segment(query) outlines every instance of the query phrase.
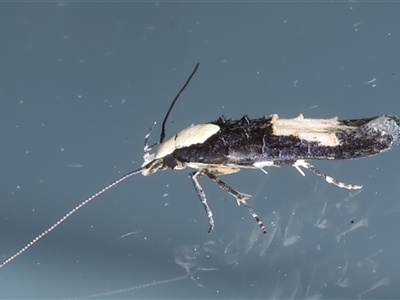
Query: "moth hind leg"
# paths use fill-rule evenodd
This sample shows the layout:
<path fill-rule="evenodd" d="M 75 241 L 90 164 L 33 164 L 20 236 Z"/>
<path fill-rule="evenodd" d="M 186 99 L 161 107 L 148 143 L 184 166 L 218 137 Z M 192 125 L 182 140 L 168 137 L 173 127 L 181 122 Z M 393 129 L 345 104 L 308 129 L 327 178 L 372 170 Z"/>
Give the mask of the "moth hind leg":
<path fill-rule="evenodd" d="M 325 181 L 336 186 L 350 190 L 360 190 L 362 187 L 362 185 L 358 185 L 348 184 L 338 181 L 332 177 L 327 175 L 320 171 L 312 165 L 310 163 L 306 162 L 303 160 L 298 160 L 291 166 L 294 166 L 304 177 L 304 174 L 300 168 L 301 167 L 303 167 L 314 173 L 316 175 L 323 178 Z"/>
<path fill-rule="evenodd" d="M 254 218 L 264 234 L 267 234 L 267 230 L 266 228 L 258 216 L 247 202 L 246 200 L 250 198 L 251 196 L 252 195 L 245 194 L 237 191 L 227 184 L 221 180 L 216 176 L 209 171 L 205 169 L 202 172 L 206 175 L 213 181 L 218 184 L 218 186 L 222 189 L 226 191 L 234 197 L 237 201 L 238 205 L 241 203 L 246 207 L 253 218 Z"/>

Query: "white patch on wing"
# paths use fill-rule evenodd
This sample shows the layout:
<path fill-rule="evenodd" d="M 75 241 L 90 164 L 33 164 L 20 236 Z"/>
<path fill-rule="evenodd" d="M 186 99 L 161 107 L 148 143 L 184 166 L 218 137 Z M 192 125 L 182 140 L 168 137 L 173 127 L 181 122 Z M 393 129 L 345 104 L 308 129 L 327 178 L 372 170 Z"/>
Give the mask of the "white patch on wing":
<path fill-rule="evenodd" d="M 220 127 L 214 124 L 197 124 L 184 129 L 177 134 L 162 143 L 159 147 L 155 155 L 155 159 L 162 158 L 172 153 L 177 149 L 187 147 L 196 144 L 200 144 L 219 131 Z"/>
<path fill-rule="evenodd" d="M 340 130 L 347 130 L 355 127 L 353 127 L 340 124 L 337 117 L 329 119 L 306 119 L 301 113 L 298 117 L 291 119 L 279 119 L 278 115 L 274 114 L 271 120 L 273 134 L 279 136 L 295 136 L 302 140 L 313 142 L 319 142 L 320 145 L 327 146 L 336 146 L 340 144 L 340 142 L 334 133 Z"/>

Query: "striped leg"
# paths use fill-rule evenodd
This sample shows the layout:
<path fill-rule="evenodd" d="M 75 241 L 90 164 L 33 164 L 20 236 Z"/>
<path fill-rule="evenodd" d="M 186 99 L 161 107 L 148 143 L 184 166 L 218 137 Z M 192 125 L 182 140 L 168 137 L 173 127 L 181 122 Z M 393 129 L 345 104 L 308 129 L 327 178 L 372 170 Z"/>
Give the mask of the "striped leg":
<path fill-rule="evenodd" d="M 144 153 L 143 157 L 145 162 L 149 162 L 152 160 L 148 158 L 150 157 L 150 152 L 152 148 L 158 144 L 159 143 L 156 143 L 150 146 L 148 146 L 148 141 L 151 133 L 153 129 L 156 124 L 156 122 L 154 122 L 152 126 L 149 130 L 145 137 L 144 144 Z"/>
<path fill-rule="evenodd" d="M 267 230 L 258 216 L 247 202 L 246 200 L 250 198 L 252 196 L 247 194 L 241 193 L 237 191 L 227 184 L 214 175 L 208 171 L 206 170 L 201 171 L 206 175 L 213 181 L 218 184 L 220 188 L 226 191 L 234 197 L 236 198 L 238 204 L 242 203 L 249 211 L 251 215 L 256 221 L 264 234 L 267 234 Z"/>
<path fill-rule="evenodd" d="M 204 192 L 198 181 L 197 177 L 202 175 L 201 171 L 197 171 L 190 173 L 189 176 L 193 183 L 195 189 L 200 199 L 200 200 L 204 207 L 208 218 L 209 220 L 210 226 L 208 232 L 209 234 L 213 231 L 214 227 L 214 221 L 212 212 L 208 205 L 206 197 Z"/>
<path fill-rule="evenodd" d="M 347 189 L 352 190 L 360 190 L 362 187 L 362 185 L 356 185 L 348 184 L 338 181 L 330 176 L 327 175 L 323 173 L 317 169 L 312 165 L 310 163 L 306 162 L 303 160 L 297 160 L 293 165 L 304 177 L 304 174 L 299 167 L 303 167 L 309 170 L 318 176 L 321 177 L 327 182 L 334 185 L 338 186 L 338 187 Z"/>

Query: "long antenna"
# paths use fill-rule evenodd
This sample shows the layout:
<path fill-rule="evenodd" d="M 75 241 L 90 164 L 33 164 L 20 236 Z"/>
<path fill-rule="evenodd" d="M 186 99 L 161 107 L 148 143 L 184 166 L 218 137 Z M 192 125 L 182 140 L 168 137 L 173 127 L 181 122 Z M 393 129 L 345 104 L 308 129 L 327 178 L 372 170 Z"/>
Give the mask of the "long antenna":
<path fill-rule="evenodd" d="M 194 70 L 184 85 L 176 96 L 171 105 L 163 121 L 162 125 L 162 129 L 160 137 L 160 144 L 164 141 L 165 135 L 165 125 L 171 111 L 175 103 L 181 94 L 189 83 L 191 79 L 198 69 L 199 63 L 197 63 Z"/>
<path fill-rule="evenodd" d="M 7 264 L 16 258 L 45 236 L 52 231 L 57 227 L 78 210 L 88 203 L 102 194 L 108 190 L 114 187 L 123 181 L 132 176 L 142 172 L 145 168 L 149 166 L 149 164 L 137 170 L 129 172 L 94 194 L 82 202 L 66 214 L 51 226 L 33 239 L 13 255 L 4 261 L 0 264 L 0 268 L 4 267 Z"/>

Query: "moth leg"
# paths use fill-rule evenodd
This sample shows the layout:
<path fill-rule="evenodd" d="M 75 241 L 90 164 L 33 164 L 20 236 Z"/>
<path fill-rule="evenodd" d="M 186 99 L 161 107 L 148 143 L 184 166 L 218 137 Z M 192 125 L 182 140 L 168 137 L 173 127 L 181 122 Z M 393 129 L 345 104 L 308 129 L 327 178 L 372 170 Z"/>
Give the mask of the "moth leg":
<path fill-rule="evenodd" d="M 267 234 L 267 230 L 258 216 L 247 202 L 246 200 L 250 198 L 251 196 L 252 195 L 245 194 L 237 191 L 227 184 L 211 173 L 207 170 L 204 170 L 201 172 L 208 176 L 211 180 L 218 184 L 220 188 L 226 191 L 234 197 L 235 197 L 239 206 L 241 202 L 248 210 L 251 215 L 256 221 L 264 234 Z"/>
<path fill-rule="evenodd" d="M 211 179 L 219 185 L 223 189 L 233 196 L 237 200 L 237 204 L 240 205 L 240 202 L 244 202 L 241 200 L 245 200 L 248 199 L 252 197 L 251 195 L 239 192 L 235 190 L 216 177 L 218 175 L 225 175 L 235 173 L 239 171 L 240 169 L 236 167 L 226 166 L 220 165 L 222 166 L 209 166 L 206 168 L 201 170 L 201 171 L 203 175 L 205 174 Z"/>
<path fill-rule="evenodd" d="M 209 235 L 213 230 L 214 228 L 214 221 L 212 212 L 208 205 L 205 193 L 204 192 L 198 181 L 197 177 L 203 175 L 201 171 L 195 171 L 191 173 L 190 172 L 189 176 L 193 183 L 195 189 L 200 199 L 200 200 L 204 207 L 208 218 L 209 220 L 210 226 L 208 232 Z"/>
<path fill-rule="evenodd" d="M 213 174 L 207 170 L 202 170 L 202 173 L 206 175 L 213 181 L 218 184 L 220 188 L 224 190 L 234 197 L 237 201 L 237 204 L 240 205 L 240 203 L 241 203 L 245 204 L 247 199 L 251 199 L 251 195 L 243 193 L 237 191 L 227 184 L 221 180 Z"/>
<path fill-rule="evenodd" d="M 150 154 L 151 153 L 149 153 L 154 146 L 158 144 L 159 143 L 156 143 L 150 146 L 148 145 L 148 141 L 151 133 L 153 129 L 156 124 L 156 122 L 155 121 L 149 130 L 145 137 L 144 144 L 144 153 L 143 157 L 145 162 L 152 160 L 150 158 L 149 160 Z"/>
<path fill-rule="evenodd" d="M 323 173 L 309 163 L 304 161 L 305 160 L 297 160 L 293 165 L 297 170 L 301 169 L 298 167 L 304 167 L 318 176 L 321 177 L 327 182 L 334 185 L 338 186 L 338 187 L 347 189 L 352 190 L 358 190 L 362 188 L 362 185 L 356 185 L 348 184 L 338 181 L 335 179 Z M 303 176 L 304 174 L 305 173 L 299 171 Z"/>

